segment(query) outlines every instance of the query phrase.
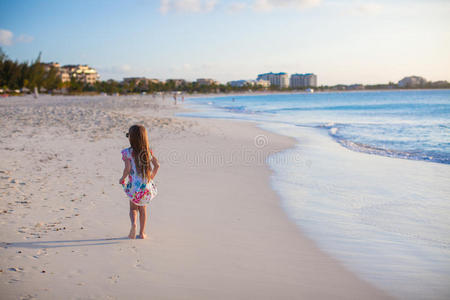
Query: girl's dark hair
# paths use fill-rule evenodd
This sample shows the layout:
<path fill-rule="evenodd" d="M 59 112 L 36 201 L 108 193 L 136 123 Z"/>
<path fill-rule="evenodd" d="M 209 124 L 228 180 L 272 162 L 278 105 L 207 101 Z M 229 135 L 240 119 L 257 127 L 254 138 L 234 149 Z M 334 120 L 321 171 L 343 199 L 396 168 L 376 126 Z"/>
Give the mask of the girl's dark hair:
<path fill-rule="evenodd" d="M 144 126 L 140 125 L 134 125 L 129 128 L 129 137 L 130 143 L 132 150 L 132 155 L 134 159 L 136 170 L 139 176 L 148 182 L 150 179 L 151 170 L 152 170 L 150 162 L 150 154 L 148 138 L 147 132 Z"/>

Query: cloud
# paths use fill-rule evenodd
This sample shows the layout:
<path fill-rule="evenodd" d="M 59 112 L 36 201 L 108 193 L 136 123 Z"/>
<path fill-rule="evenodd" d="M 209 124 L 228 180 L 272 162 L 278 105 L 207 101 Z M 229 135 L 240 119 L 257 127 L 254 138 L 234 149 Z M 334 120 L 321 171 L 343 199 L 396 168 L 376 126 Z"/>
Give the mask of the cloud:
<path fill-rule="evenodd" d="M 232 2 L 228 7 L 228 11 L 232 13 L 236 13 L 241 11 L 245 9 L 247 6 L 247 4 L 242 2 Z"/>
<path fill-rule="evenodd" d="M 205 1 L 204 8 L 206 12 L 213 11 L 216 6 L 218 1 L 216 0 L 207 0 L 209 1 Z"/>
<path fill-rule="evenodd" d="M 214 10 L 218 2 L 217 0 L 160 0 L 160 11 L 162 14 L 166 14 L 172 11 L 176 12 L 199 13 L 206 12 L 210 12 Z"/>
<path fill-rule="evenodd" d="M 183 69 L 186 70 L 191 70 L 192 68 L 192 66 L 190 64 L 186 63 L 184 64 L 183 65 Z"/>
<path fill-rule="evenodd" d="M 352 11 L 354 14 L 367 15 L 375 15 L 380 13 L 382 9 L 382 7 L 380 4 L 372 3 L 361 3 L 357 5 Z"/>
<path fill-rule="evenodd" d="M 126 73 L 131 71 L 132 69 L 132 67 L 131 66 L 127 64 L 122 64 L 124 65 L 119 66 L 119 70 L 121 70 L 121 71 Z"/>
<path fill-rule="evenodd" d="M 340 10 L 342 15 L 362 16 L 377 15 L 381 13 L 385 8 L 384 6 L 378 3 L 359 0 L 354 0 L 354 1 L 343 4 L 340 7 L 336 6 Z"/>
<path fill-rule="evenodd" d="M 321 0 L 255 0 L 252 6 L 253 10 L 263 12 L 267 12 L 271 11 L 276 8 L 287 8 L 304 9 L 304 8 L 316 6 L 320 4 Z"/>
<path fill-rule="evenodd" d="M 253 10 L 261 12 L 268 12 L 272 10 L 273 9 L 273 5 L 271 4 L 269 0 L 256 0 L 253 4 L 252 9 L 253 7 Z"/>
<path fill-rule="evenodd" d="M 170 0 L 161 0 L 160 5 L 160 12 L 163 14 L 167 14 L 170 9 Z"/>
<path fill-rule="evenodd" d="M 13 43 L 13 34 L 11 31 L 3 29 L 0 29 L 0 45 L 3 46 L 11 46 Z"/>
<path fill-rule="evenodd" d="M 302 9 L 319 5 L 322 0 L 251 0 L 251 4 L 246 1 L 234 1 L 223 5 L 220 7 L 225 9 L 231 13 L 236 13 L 244 10 L 248 8 L 258 12 L 269 12 L 277 8 L 292 9 Z M 171 12 L 186 13 L 205 13 L 215 10 L 219 1 L 217 0 L 160 0 L 160 7 L 159 9 L 162 14 L 166 14 Z"/>
<path fill-rule="evenodd" d="M 31 36 L 24 34 L 19 35 L 17 38 L 14 38 L 14 34 L 10 31 L 5 29 L 0 29 L 0 46 L 12 46 L 13 44 L 20 43 L 28 43 L 32 42 L 34 38 Z"/>

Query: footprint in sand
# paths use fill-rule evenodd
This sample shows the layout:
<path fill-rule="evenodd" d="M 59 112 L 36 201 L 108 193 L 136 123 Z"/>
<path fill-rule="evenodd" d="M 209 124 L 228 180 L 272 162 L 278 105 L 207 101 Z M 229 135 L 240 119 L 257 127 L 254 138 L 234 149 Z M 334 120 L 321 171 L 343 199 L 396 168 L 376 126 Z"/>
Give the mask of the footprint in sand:
<path fill-rule="evenodd" d="M 113 275 L 108 277 L 111 281 L 113 283 L 118 283 L 118 281 L 120 277 L 119 275 Z"/>
<path fill-rule="evenodd" d="M 35 257 L 36 255 L 38 259 L 40 256 L 44 256 L 48 255 L 47 249 L 41 249 L 43 250 L 39 250 L 37 251 Z"/>
<path fill-rule="evenodd" d="M 143 268 L 143 265 L 141 264 L 139 259 L 137 259 L 136 262 L 135 266 L 133 267 L 138 268 Z"/>
<path fill-rule="evenodd" d="M 35 296 L 31 295 L 28 294 L 28 295 L 20 297 L 21 300 L 28 300 L 37 299 L 37 294 L 33 295 Z"/>

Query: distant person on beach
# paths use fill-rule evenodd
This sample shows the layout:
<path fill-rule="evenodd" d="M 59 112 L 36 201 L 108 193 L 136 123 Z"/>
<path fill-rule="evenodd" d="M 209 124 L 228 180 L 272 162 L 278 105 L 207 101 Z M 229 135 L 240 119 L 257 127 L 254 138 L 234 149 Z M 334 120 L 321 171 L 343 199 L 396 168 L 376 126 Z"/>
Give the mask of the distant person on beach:
<path fill-rule="evenodd" d="M 156 175 L 159 168 L 159 164 L 157 158 L 153 155 L 152 151 L 149 147 L 148 136 L 147 132 L 144 126 L 140 125 L 132 125 L 126 135 L 129 139 L 131 147 L 122 150 L 121 153 L 125 165 L 122 176 L 119 181 L 123 188 L 130 202 L 130 209 L 131 229 L 128 237 L 131 239 L 136 239 L 137 215 L 139 211 L 140 229 L 139 236 L 142 240 L 146 238 L 145 229 L 147 213 L 146 206 L 156 196 L 157 192 L 156 187 L 153 180 Z M 125 181 L 126 177 L 128 180 L 127 184 Z"/>

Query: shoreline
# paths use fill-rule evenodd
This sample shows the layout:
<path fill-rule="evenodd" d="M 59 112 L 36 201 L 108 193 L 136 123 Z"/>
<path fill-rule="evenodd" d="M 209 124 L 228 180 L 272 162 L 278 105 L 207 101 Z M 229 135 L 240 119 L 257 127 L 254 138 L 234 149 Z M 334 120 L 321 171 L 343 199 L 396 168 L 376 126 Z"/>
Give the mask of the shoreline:
<path fill-rule="evenodd" d="M 255 124 L 261 129 L 295 139 L 295 147 L 271 155 L 267 160 L 272 171 L 271 184 L 279 196 L 286 215 L 323 251 L 335 258 L 360 277 L 399 298 L 418 299 L 426 299 L 431 295 L 437 299 L 446 299 L 449 294 L 445 284 L 450 278 L 450 273 L 443 266 L 449 264 L 450 253 L 446 250 L 445 226 L 450 225 L 442 219 L 443 212 L 449 212 L 450 207 L 436 200 L 445 198 L 450 192 L 439 174 L 450 174 L 446 163 L 421 159 L 416 159 L 355 150 L 340 144 L 325 128 L 315 127 L 299 127 L 287 125 L 292 130 L 279 130 L 283 125 L 262 121 L 215 117 L 206 117 L 206 119 L 234 121 Z M 332 219 L 315 220 L 318 214 L 329 213 L 330 208 L 336 225 L 344 221 L 339 215 L 359 216 L 364 222 L 360 224 L 356 223 L 334 231 L 335 236 L 328 234 L 329 230 L 322 226 Z M 409 210 L 414 217 L 422 216 L 423 227 L 418 224 L 410 230 L 416 232 L 415 239 L 411 239 L 411 233 L 402 229 L 411 221 L 395 207 L 389 207 L 385 212 L 377 211 L 376 207 L 385 205 L 390 202 L 406 211 Z M 303 179 L 297 182 L 296 193 L 286 183 L 295 181 L 295 173 L 314 172 L 318 165 L 316 161 L 321 161 L 327 170 L 311 175 L 316 179 L 312 181 Z M 345 174 L 333 178 L 334 168 L 340 168 L 336 161 L 348 161 Z M 340 208 L 313 195 L 318 193 L 346 204 Z M 354 173 L 362 175 L 353 187 L 346 186 L 345 178 L 354 178 Z M 328 154 L 318 159 L 316 153 L 305 152 L 309 147 Z M 373 170 L 371 174 L 358 167 L 348 168 L 355 162 Z M 434 207 L 439 207 L 437 212 L 424 207 L 421 202 L 425 202 Z M 280 165 L 280 158 L 282 165 L 288 163 L 297 166 L 288 170 Z M 415 248 L 421 255 L 409 253 L 409 248 Z M 391 213 L 395 220 L 381 220 Z M 401 181 L 404 188 L 396 187 L 393 183 Z M 378 182 L 378 187 L 374 186 L 368 191 L 371 182 Z M 434 256 L 434 262 L 426 262 L 428 256 Z M 348 205 L 352 205 L 360 210 L 348 210 Z M 366 186 L 363 190 L 356 192 L 355 187 Z M 365 210 L 373 211 L 374 215 L 365 215 Z M 373 265 L 376 261 L 387 261 L 391 262 Z M 293 195 L 303 195 L 302 200 L 296 199 Z M 360 201 L 377 197 L 373 202 Z M 420 174 L 428 174 L 427 179 L 422 179 Z M 371 228 L 364 228 L 367 223 L 373 223 Z M 355 249 L 367 248 L 362 253 Z M 409 199 L 406 206 L 403 202 L 405 198 Z M 379 245 L 390 245 L 386 249 Z M 423 245 L 423 239 L 430 242 Z M 424 275 L 415 276 L 418 271 Z M 360 234 L 352 237 L 352 232 Z M 392 258 L 393 253 L 400 257 Z M 287 171 L 289 175 L 281 175 Z M 339 238 L 346 242 L 338 242 Z"/>
<path fill-rule="evenodd" d="M 328 134 L 317 128 L 299 128 L 288 126 L 281 129 L 266 123 L 262 128 L 300 139 L 296 148 L 277 155 L 270 164 L 275 173 L 273 186 L 282 199 L 283 207 L 291 220 L 297 224 L 322 250 L 336 258 L 351 270 L 363 278 L 401 299 L 447 299 L 450 291 L 447 284 L 450 277 L 448 269 L 450 261 L 447 232 L 450 224 L 446 219 L 450 207 L 444 200 L 450 193 L 446 181 L 450 173 L 449 165 L 439 163 L 431 164 L 424 161 L 401 159 L 352 151 L 335 142 Z M 290 158 L 293 163 L 288 166 L 277 164 L 277 160 L 285 160 Z M 329 222 L 335 226 L 328 227 Z M 294 159 L 300 156 L 301 161 Z"/>
<path fill-rule="evenodd" d="M 293 139 L 257 128 L 256 124 L 223 120 L 173 117 L 179 109 L 159 99 L 139 103 L 128 98 L 124 108 L 123 99 L 106 98 L 103 102 L 71 100 L 60 104 L 32 107 L 25 103 L 21 108 L 0 106 L 0 112 L 12 115 L 10 119 L 3 121 L 1 135 L 4 142 L 0 152 L 4 159 L 0 165 L 3 218 L 1 236 L 1 289 L 5 298 L 27 297 L 48 298 L 126 298 L 187 299 L 309 298 L 322 299 L 336 298 L 389 299 L 387 294 L 359 278 L 321 250 L 299 230 L 282 209 L 280 198 L 271 187 L 270 178 L 272 172 L 266 162 L 268 155 L 293 147 Z M 121 172 L 120 149 L 128 147 L 122 133 L 133 122 L 142 122 L 149 127 L 152 146 L 161 163 L 161 168 L 156 180 L 160 192 L 149 208 L 149 240 L 126 240 L 129 227 L 127 200 L 116 182 Z M 136 115 L 130 107 L 142 107 L 144 103 L 147 108 Z"/>
<path fill-rule="evenodd" d="M 184 95 L 186 99 L 191 98 L 201 98 L 206 97 L 213 98 L 227 96 L 247 96 L 256 95 L 260 96 L 263 95 L 303 94 L 326 93 L 350 93 L 373 92 L 384 92 L 388 91 L 392 92 L 397 91 L 399 92 L 404 91 L 431 91 L 450 90 L 450 88 L 408 88 L 386 89 L 364 89 L 360 90 L 356 89 L 344 90 L 314 90 L 314 92 L 308 92 L 304 90 L 272 91 L 232 92 L 228 93 L 200 93 L 196 94 L 194 93 L 190 94 L 182 91 L 178 91 L 154 92 L 155 94 L 162 93 L 168 95 L 172 95 L 175 93 L 180 92 Z M 147 97 L 153 96 L 151 92 L 143 95 L 140 93 L 132 93 L 116 95 L 105 95 L 100 92 L 80 92 L 82 93 L 64 94 L 40 94 L 39 97 L 95 97 L 99 96 L 102 97 L 130 97 L 134 96 Z M 34 94 L 0 94 L 0 99 L 6 99 L 9 97 L 32 97 Z M 157 95 L 156 97 L 161 97 Z"/>
<path fill-rule="evenodd" d="M 186 94 L 185 99 L 206 98 L 211 98 L 211 99 L 224 97 L 245 96 L 253 96 L 276 95 L 306 94 L 310 95 L 317 94 L 324 94 L 328 93 L 332 94 L 337 93 L 350 93 L 385 92 L 393 92 L 430 91 L 437 91 L 450 90 L 450 89 L 445 89 L 442 88 L 438 89 L 385 89 L 363 90 L 335 90 L 319 91 L 315 91 L 311 93 L 303 91 L 274 91 L 272 92 L 268 91 L 254 92 L 232 93 L 202 94 Z"/>

